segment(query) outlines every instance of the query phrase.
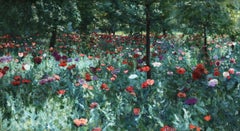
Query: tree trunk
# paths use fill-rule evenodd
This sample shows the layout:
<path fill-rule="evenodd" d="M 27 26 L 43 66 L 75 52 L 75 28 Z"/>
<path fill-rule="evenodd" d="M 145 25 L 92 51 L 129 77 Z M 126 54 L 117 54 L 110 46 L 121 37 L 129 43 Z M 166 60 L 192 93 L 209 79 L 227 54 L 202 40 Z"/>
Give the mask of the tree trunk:
<path fill-rule="evenodd" d="M 204 33 L 203 31 L 204 35 L 204 41 L 203 50 L 203 54 L 204 62 L 208 63 L 206 64 L 211 64 L 209 63 L 210 61 L 207 48 L 207 27 L 205 24 L 203 28 L 205 29 L 203 29 Z"/>
<path fill-rule="evenodd" d="M 54 27 L 54 28 L 51 33 L 52 33 L 52 35 L 50 41 L 50 46 L 48 47 L 52 48 L 50 47 L 54 48 L 56 43 L 57 29 L 57 27 Z"/>
<path fill-rule="evenodd" d="M 145 6 L 146 8 L 146 65 L 150 67 L 150 71 L 147 72 L 147 79 L 151 79 L 151 73 L 150 58 L 150 4 L 148 3 L 147 2 Z"/>

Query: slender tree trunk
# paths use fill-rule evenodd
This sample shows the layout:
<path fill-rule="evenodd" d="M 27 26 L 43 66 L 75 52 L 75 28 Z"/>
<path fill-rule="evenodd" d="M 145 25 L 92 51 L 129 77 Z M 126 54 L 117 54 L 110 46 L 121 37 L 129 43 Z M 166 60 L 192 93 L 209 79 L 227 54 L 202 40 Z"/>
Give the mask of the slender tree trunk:
<path fill-rule="evenodd" d="M 50 47 L 49 45 L 50 49 L 52 46 L 54 48 L 56 43 L 57 29 L 56 25 L 51 33 L 52 33 L 52 35 L 50 41 Z"/>
<path fill-rule="evenodd" d="M 209 57 L 207 47 L 207 27 L 205 24 L 203 28 L 205 29 L 203 29 L 204 33 L 203 31 L 204 35 L 204 40 L 203 51 L 204 63 L 205 61 L 208 65 L 210 61 L 209 62 Z"/>
<path fill-rule="evenodd" d="M 146 3 L 145 7 L 146 5 L 146 65 L 150 67 L 150 71 L 148 72 L 147 73 L 147 79 L 151 79 L 151 73 L 150 58 L 150 4 L 148 3 Z"/>

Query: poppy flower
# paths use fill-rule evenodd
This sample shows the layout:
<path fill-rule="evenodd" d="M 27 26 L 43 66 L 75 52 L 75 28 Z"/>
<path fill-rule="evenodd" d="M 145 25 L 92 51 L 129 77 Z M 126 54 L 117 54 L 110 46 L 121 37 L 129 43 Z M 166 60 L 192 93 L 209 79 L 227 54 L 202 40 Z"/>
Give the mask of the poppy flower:
<path fill-rule="evenodd" d="M 85 80 L 87 81 L 91 81 L 92 79 L 90 73 L 86 73 L 85 76 Z"/>
<path fill-rule="evenodd" d="M 189 129 L 191 130 L 196 128 L 196 126 L 192 124 L 189 124 Z"/>
<path fill-rule="evenodd" d="M 108 66 L 107 69 L 109 71 L 113 71 L 115 68 L 112 66 Z"/>
<path fill-rule="evenodd" d="M 234 68 L 231 68 L 228 70 L 229 74 L 234 74 L 235 71 Z"/>
<path fill-rule="evenodd" d="M 31 80 L 26 79 L 22 79 L 22 83 L 27 84 L 31 82 Z"/>
<path fill-rule="evenodd" d="M 9 69 L 9 67 L 8 66 L 4 66 L 3 69 L 4 71 L 8 71 Z"/>
<path fill-rule="evenodd" d="M 38 57 L 34 57 L 34 63 L 36 64 L 40 64 L 42 62 L 42 58 L 37 56 Z"/>
<path fill-rule="evenodd" d="M 204 117 L 205 122 L 206 121 L 210 121 L 211 119 L 211 115 L 207 115 L 205 116 Z"/>
<path fill-rule="evenodd" d="M 195 98 L 190 98 L 186 100 L 185 101 L 184 103 L 188 105 L 193 105 L 197 103 L 197 99 Z"/>
<path fill-rule="evenodd" d="M 21 80 L 21 76 L 14 76 L 14 80 L 16 81 L 20 81 Z"/>
<path fill-rule="evenodd" d="M 104 82 L 101 86 L 101 89 L 108 91 L 109 89 L 108 85 L 105 83 Z"/>
<path fill-rule="evenodd" d="M 59 66 L 62 67 L 68 66 L 67 65 L 67 61 L 63 60 L 61 61 L 60 62 Z"/>
<path fill-rule="evenodd" d="M 99 127 L 95 127 L 97 128 L 93 128 L 92 131 L 101 131 L 103 130 Z"/>
<path fill-rule="evenodd" d="M 148 85 L 153 85 L 154 84 L 154 80 L 152 79 L 147 79 L 146 81 Z"/>
<path fill-rule="evenodd" d="M 166 125 L 159 130 L 161 131 L 176 131 L 176 129 Z"/>
<path fill-rule="evenodd" d="M 177 68 L 176 72 L 179 74 L 183 74 L 187 71 L 183 68 Z"/>
<path fill-rule="evenodd" d="M 216 69 L 215 67 L 213 75 L 216 76 L 220 76 L 220 73 L 217 67 Z"/>
<path fill-rule="evenodd" d="M 215 61 L 215 66 L 220 66 L 221 62 L 218 60 Z"/>
<path fill-rule="evenodd" d="M 59 90 L 58 89 L 57 94 L 61 95 L 64 95 L 66 91 L 66 90 L 61 89 L 63 90 Z"/>
<path fill-rule="evenodd" d="M 134 92 L 134 90 L 133 86 L 128 86 L 125 90 L 130 93 Z"/>
<path fill-rule="evenodd" d="M 134 115 L 137 115 L 135 116 L 139 115 L 141 110 L 139 109 L 141 108 L 134 108 L 133 111 Z"/>
<path fill-rule="evenodd" d="M 81 119 L 74 119 L 73 121 L 76 126 L 82 126 L 87 125 L 88 120 L 83 118 L 79 118 Z"/>
<path fill-rule="evenodd" d="M 76 66 L 75 64 L 68 66 L 67 69 L 70 70 L 74 69 Z"/>
<path fill-rule="evenodd" d="M 13 81 L 10 83 L 14 86 L 19 86 L 21 83 L 21 81 Z"/>
<path fill-rule="evenodd" d="M 92 102 L 90 105 L 91 110 L 92 109 L 97 107 L 98 105 L 98 103 L 96 102 Z"/>
<path fill-rule="evenodd" d="M 178 92 L 177 96 L 180 98 L 185 98 L 186 97 L 186 93 L 182 92 Z"/>
<path fill-rule="evenodd" d="M 148 86 L 148 85 L 147 81 L 146 81 L 142 83 L 141 87 L 143 88 L 147 88 Z"/>
<path fill-rule="evenodd" d="M 146 66 L 141 67 L 140 70 L 141 71 L 146 72 L 150 71 L 150 67 L 146 65 Z"/>

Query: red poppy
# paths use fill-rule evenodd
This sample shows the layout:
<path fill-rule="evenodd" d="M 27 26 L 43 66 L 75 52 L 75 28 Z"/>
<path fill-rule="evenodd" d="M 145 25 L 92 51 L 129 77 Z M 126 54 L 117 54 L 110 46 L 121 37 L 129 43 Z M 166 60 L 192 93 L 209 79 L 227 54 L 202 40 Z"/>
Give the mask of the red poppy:
<path fill-rule="evenodd" d="M 91 81 L 92 79 L 91 80 L 91 75 L 88 73 L 86 73 L 85 76 L 85 80 L 87 81 Z"/>
<path fill-rule="evenodd" d="M 59 90 L 58 89 L 57 94 L 61 95 L 64 95 L 66 91 L 66 90 L 61 89 L 63 90 Z"/>
<path fill-rule="evenodd" d="M 178 68 L 176 72 L 179 74 L 183 74 L 187 71 L 183 68 Z"/>
<path fill-rule="evenodd" d="M 211 119 L 211 115 L 207 115 L 205 116 L 204 117 L 205 122 L 206 121 L 210 121 Z"/>
<path fill-rule="evenodd" d="M 67 69 L 70 70 L 74 69 L 76 66 L 75 64 L 68 66 Z"/>
<path fill-rule="evenodd" d="M 146 80 L 145 82 L 143 82 L 141 86 L 143 87 L 141 88 L 147 88 L 148 86 L 148 84 Z"/>
<path fill-rule="evenodd" d="M 14 80 L 16 81 L 20 81 L 21 80 L 21 76 L 14 76 Z"/>
<path fill-rule="evenodd" d="M 166 125 L 159 130 L 161 131 L 176 131 L 176 129 Z"/>
<path fill-rule="evenodd" d="M 139 115 L 141 110 L 139 109 L 141 108 L 134 108 L 133 111 L 134 115 Z"/>
<path fill-rule="evenodd" d="M 114 67 L 112 66 L 108 66 L 107 69 L 109 71 L 113 71 L 114 69 Z"/>
<path fill-rule="evenodd" d="M 101 89 L 108 91 L 109 89 L 108 85 L 105 83 L 104 82 L 101 86 Z"/>
<path fill-rule="evenodd" d="M 91 110 L 92 109 L 97 107 L 98 105 L 98 103 L 96 102 L 92 102 L 90 105 Z"/>
<path fill-rule="evenodd" d="M 13 81 L 10 83 L 14 86 L 19 86 L 21 83 L 21 81 Z"/>
<path fill-rule="evenodd" d="M 59 66 L 63 67 L 67 66 L 67 61 L 64 60 L 60 61 L 60 62 Z"/>
<path fill-rule="evenodd" d="M 22 79 L 22 83 L 27 84 L 31 82 L 31 80 L 26 79 Z"/>
<path fill-rule="evenodd" d="M 97 128 L 93 128 L 92 131 L 101 131 L 103 130 L 99 127 L 95 127 Z"/>
<path fill-rule="evenodd" d="M 140 71 L 146 72 L 150 71 L 150 67 L 148 66 L 144 66 L 140 68 Z"/>
<path fill-rule="evenodd" d="M 220 72 L 219 72 L 218 68 L 215 68 L 214 70 L 214 74 L 213 72 L 214 76 L 220 76 Z"/>
<path fill-rule="evenodd" d="M 178 92 L 177 96 L 180 98 L 185 98 L 186 97 L 186 93 L 182 92 Z"/>
<path fill-rule="evenodd" d="M 134 88 L 132 86 L 128 86 L 125 90 L 130 93 L 134 92 Z"/>

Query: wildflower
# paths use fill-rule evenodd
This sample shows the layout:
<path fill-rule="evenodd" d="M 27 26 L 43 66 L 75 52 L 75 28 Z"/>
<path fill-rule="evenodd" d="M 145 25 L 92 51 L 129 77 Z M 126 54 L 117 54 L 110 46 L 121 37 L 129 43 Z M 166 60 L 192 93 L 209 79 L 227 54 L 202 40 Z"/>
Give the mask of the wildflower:
<path fill-rule="evenodd" d="M 113 71 L 115 68 L 112 66 L 108 66 L 107 69 L 109 71 Z"/>
<path fill-rule="evenodd" d="M 193 105 L 197 103 L 197 99 L 195 98 L 190 98 L 186 100 L 185 101 L 184 103 L 188 105 Z"/>
<path fill-rule="evenodd" d="M 215 67 L 213 75 L 216 76 L 220 76 L 220 73 L 217 67 L 216 69 Z"/>
<path fill-rule="evenodd" d="M 161 131 L 176 131 L 176 129 L 166 125 L 159 130 Z"/>
<path fill-rule="evenodd" d="M 187 71 L 183 68 L 177 68 L 176 72 L 179 74 L 183 74 Z"/>
<path fill-rule="evenodd" d="M 66 91 L 66 90 L 61 89 L 63 90 L 59 90 L 58 89 L 57 94 L 61 95 L 64 95 Z"/>
<path fill-rule="evenodd" d="M 68 66 L 67 69 L 70 70 L 74 69 L 76 66 L 75 64 Z"/>
<path fill-rule="evenodd" d="M 109 89 L 108 85 L 105 83 L 104 82 L 101 86 L 101 89 L 108 91 Z"/>
<path fill-rule="evenodd" d="M 88 120 L 83 118 L 79 118 L 81 119 L 74 119 L 73 121 L 76 126 L 82 126 L 87 125 Z"/>
<path fill-rule="evenodd" d="M 231 68 L 228 70 L 229 74 L 234 74 L 235 71 L 234 68 Z"/>
<path fill-rule="evenodd" d="M 23 52 L 19 52 L 18 55 L 19 57 L 23 57 Z"/>
<path fill-rule="evenodd" d="M 28 64 L 23 64 L 22 66 L 22 70 L 30 70 L 30 65 Z"/>
<path fill-rule="evenodd" d="M 139 115 L 141 110 L 139 109 L 141 108 L 133 108 L 133 114 L 137 116 L 138 115 Z"/>
<path fill-rule="evenodd" d="M 20 81 L 22 79 L 21 76 L 14 76 L 14 80 L 16 81 Z"/>
<path fill-rule="evenodd" d="M 38 56 L 36 57 L 34 57 L 34 63 L 36 64 L 40 64 L 42 62 L 42 58 Z"/>
<path fill-rule="evenodd" d="M 223 72 L 223 77 L 227 78 L 231 75 L 230 74 L 229 72 Z"/>
<path fill-rule="evenodd" d="M 197 80 L 201 78 L 203 74 L 207 74 L 208 72 L 205 68 L 203 64 L 198 64 L 194 70 L 192 74 L 192 78 L 195 80 Z"/>
<path fill-rule="evenodd" d="M 134 79 L 138 77 L 136 74 L 132 74 L 127 78 L 132 79 Z"/>
<path fill-rule="evenodd" d="M 155 67 L 159 67 L 163 64 L 159 62 L 158 62 L 154 62 L 151 64 Z"/>
<path fill-rule="evenodd" d="M 26 79 L 22 79 L 22 83 L 27 84 L 31 82 L 31 80 Z"/>
<path fill-rule="evenodd" d="M 189 124 L 189 129 L 191 130 L 196 128 L 196 126 L 192 124 Z"/>
<path fill-rule="evenodd" d="M 221 62 L 218 60 L 216 60 L 215 63 L 216 66 L 220 66 Z"/>
<path fill-rule="evenodd" d="M 180 98 L 185 98 L 186 97 L 186 93 L 182 92 L 178 92 L 177 96 Z"/>
<path fill-rule="evenodd" d="M 14 86 L 19 86 L 21 83 L 21 81 L 15 81 L 17 80 L 13 81 L 10 83 Z"/>
<path fill-rule="evenodd" d="M 85 76 L 85 80 L 87 81 L 91 81 L 92 79 L 90 73 L 86 73 Z"/>
<path fill-rule="evenodd" d="M 91 110 L 92 109 L 97 107 L 98 105 L 98 103 L 96 102 L 92 102 L 90 105 Z"/>
<path fill-rule="evenodd" d="M 146 81 L 148 85 L 153 85 L 154 84 L 154 80 L 152 79 L 147 79 Z"/>
<path fill-rule="evenodd" d="M 92 131 L 101 131 L 103 130 L 99 127 L 95 127 L 97 128 L 93 128 Z"/>
<path fill-rule="evenodd" d="M 67 61 L 63 60 L 61 60 L 59 66 L 63 67 L 67 66 Z"/>
<path fill-rule="evenodd" d="M 211 119 L 211 115 L 207 115 L 205 116 L 204 117 L 205 122 L 206 121 L 210 121 Z"/>
<path fill-rule="evenodd" d="M 56 79 L 54 80 L 60 80 L 60 76 L 55 74 L 52 76 Z"/>
<path fill-rule="evenodd" d="M 166 73 L 169 75 L 173 75 L 173 72 L 169 71 Z"/>
<path fill-rule="evenodd" d="M 208 82 L 208 86 L 213 87 L 214 87 L 218 84 L 218 80 L 216 79 L 212 79 Z"/>
<path fill-rule="evenodd" d="M 230 63 L 232 63 L 236 64 L 236 60 L 233 58 L 231 58 L 230 61 Z"/>
<path fill-rule="evenodd" d="M 128 86 L 125 90 L 130 93 L 134 92 L 134 90 L 133 86 Z"/>
<path fill-rule="evenodd" d="M 141 87 L 143 88 L 147 88 L 148 86 L 148 85 L 147 81 L 146 81 L 142 83 Z"/>
<path fill-rule="evenodd" d="M 146 66 L 141 67 L 140 70 L 141 71 L 146 72 L 150 71 L 150 67 L 146 65 Z"/>

